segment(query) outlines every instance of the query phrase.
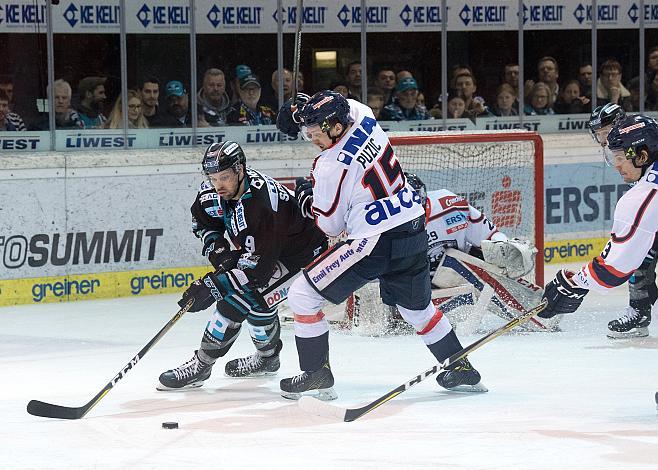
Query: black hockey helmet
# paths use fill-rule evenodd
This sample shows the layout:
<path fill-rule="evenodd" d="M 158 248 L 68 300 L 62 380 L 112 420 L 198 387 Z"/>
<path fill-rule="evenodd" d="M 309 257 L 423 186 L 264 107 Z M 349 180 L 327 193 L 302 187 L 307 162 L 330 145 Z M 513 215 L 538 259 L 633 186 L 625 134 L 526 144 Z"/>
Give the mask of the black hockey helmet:
<path fill-rule="evenodd" d="M 331 127 L 337 123 L 341 123 L 345 128 L 350 122 L 350 106 L 346 99 L 339 93 L 329 90 L 325 90 L 316 93 L 308 100 L 301 111 L 301 119 L 304 126 L 309 127 L 318 125 L 323 132 L 328 132 Z"/>
<path fill-rule="evenodd" d="M 608 136 L 608 147 L 612 152 L 619 151 L 623 151 L 625 158 L 632 161 L 634 166 L 638 168 L 647 166 L 658 159 L 658 123 L 654 119 L 641 115 L 626 116 L 617 121 Z M 642 150 L 646 150 L 649 157 L 649 161 L 643 165 L 637 165 L 635 160 Z"/>
<path fill-rule="evenodd" d="M 424 206 L 427 199 L 427 193 L 426 186 L 422 180 L 414 173 L 404 172 L 405 177 L 412 188 L 417 191 L 418 195 L 419 195 L 421 200 L 421 204 Z"/>
<path fill-rule="evenodd" d="M 246 164 L 246 157 L 240 145 L 233 141 L 227 141 L 220 143 L 213 143 L 208 146 L 204 154 L 202 162 L 203 172 L 206 175 L 220 172 L 230 168 L 236 168 L 238 164 L 244 167 Z"/>
<path fill-rule="evenodd" d="M 619 105 L 612 103 L 608 103 L 594 109 L 590 116 L 588 124 L 592 138 L 599 144 L 603 145 L 606 143 L 600 141 L 596 132 L 600 129 L 613 124 L 619 119 L 625 118 L 625 112 Z"/>

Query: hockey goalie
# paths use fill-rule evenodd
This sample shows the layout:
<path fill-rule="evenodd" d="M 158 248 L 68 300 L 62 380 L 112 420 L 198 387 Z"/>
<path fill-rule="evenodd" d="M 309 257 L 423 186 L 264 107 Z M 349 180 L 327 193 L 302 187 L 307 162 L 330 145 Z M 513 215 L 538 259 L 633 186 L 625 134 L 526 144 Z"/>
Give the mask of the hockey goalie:
<path fill-rule="evenodd" d="M 446 314 L 457 331 L 462 334 L 471 334 L 479 330 L 484 320 L 494 315 L 508 321 L 538 304 L 544 290 L 523 277 L 534 271 L 537 250 L 529 242 L 518 239 L 510 239 L 503 233 L 480 211 L 472 206 L 463 198 L 445 189 L 440 189 L 427 193 L 425 185 L 416 174 L 405 173 L 408 180 L 424 202 L 426 213 L 426 229 L 428 237 L 428 252 L 433 286 L 432 295 L 434 304 Z M 405 331 L 402 321 L 393 308 L 382 305 L 375 285 L 369 284 L 355 293 L 347 306 L 347 320 L 351 328 L 361 334 L 380 334 Z M 534 319 L 523 328 L 528 331 L 557 331 L 557 323 L 552 320 Z"/>

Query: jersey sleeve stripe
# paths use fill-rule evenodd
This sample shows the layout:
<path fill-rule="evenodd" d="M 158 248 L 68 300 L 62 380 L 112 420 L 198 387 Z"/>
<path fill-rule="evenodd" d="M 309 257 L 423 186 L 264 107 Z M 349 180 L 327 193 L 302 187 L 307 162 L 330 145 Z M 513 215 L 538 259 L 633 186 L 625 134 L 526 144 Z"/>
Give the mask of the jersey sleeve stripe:
<path fill-rule="evenodd" d="M 636 231 L 647 208 L 651 202 L 655 195 L 657 191 L 656 189 L 652 189 L 640 206 L 634 220 L 632 225 L 626 235 L 619 237 L 614 233 L 611 234 L 611 238 L 614 243 L 624 243 L 634 236 Z"/>
<path fill-rule="evenodd" d="M 340 197 L 342 185 L 345 178 L 347 174 L 347 169 L 344 169 L 339 182 L 332 205 L 331 206 L 328 211 L 324 211 L 317 207 L 318 206 L 313 206 L 314 213 L 320 214 L 325 217 L 329 217 L 337 208 L 339 204 Z"/>
<path fill-rule="evenodd" d="M 481 222 L 484 218 L 484 213 L 481 213 L 479 218 L 474 219 L 469 216 L 468 218 L 471 223 L 477 223 Z"/>
<path fill-rule="evenodd" d="M 588 264 L 588 268 L 594 280 L 600 285 L 607 288 L 611 288 L 619 286 L 626 282 L 632 275 L 633 271 L 629 273 L 623 273 L 608 265 L 606 265 L 604 260 L 599 256 Z"/>

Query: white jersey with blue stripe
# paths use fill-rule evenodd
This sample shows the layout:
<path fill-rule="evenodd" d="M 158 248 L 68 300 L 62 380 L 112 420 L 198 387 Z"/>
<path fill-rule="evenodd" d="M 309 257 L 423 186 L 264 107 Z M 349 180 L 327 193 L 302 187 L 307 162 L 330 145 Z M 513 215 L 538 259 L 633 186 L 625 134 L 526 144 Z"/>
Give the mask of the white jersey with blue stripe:
<path fill-rule="evenodd" d="M 428 236 L 428 254 L 430 262 L 431 272 L 434 273 L 446 249 L 454 248 L 467 253 L 471 247 L 480 247 L 482 240 L 489 240 L 498 241 L 507 240 L 507 236 L 499 231 L 493 222 L 489 221 L 481 211 L 469 205 L 465 199 L 445 189 L 428 192 L 426 206 L 426 229 Z"/>
<path fill-rule="evenodd" d="M 377 122 L 370 108 L 354 100 L 348 100 L 350 107 L 350 120 L 354 122 L 338 142 L 330 148 L 323 151 L 316 159 L 312 168 L 314 202 L 313 209 L 318 225 L 327 235 L 337 236 L 345 232 L 350 239 L 365 238 L 380 234 L 421 216 L 423 212 L 419 196 L 408 184 L 386 134 Z"/>
<path fill-rule="evenodd" d="M 627 281 L 633 273 L 642 263 L 651 248 L 658 233 L 658 162 L 655 162 L 635 185 L 619 199 L 615 208 L 613 225 L 610 238 L 600 255 L 595 258 L 574 275 L 572 279 L 578 286 L 588 289 L 604 292 Z"/>

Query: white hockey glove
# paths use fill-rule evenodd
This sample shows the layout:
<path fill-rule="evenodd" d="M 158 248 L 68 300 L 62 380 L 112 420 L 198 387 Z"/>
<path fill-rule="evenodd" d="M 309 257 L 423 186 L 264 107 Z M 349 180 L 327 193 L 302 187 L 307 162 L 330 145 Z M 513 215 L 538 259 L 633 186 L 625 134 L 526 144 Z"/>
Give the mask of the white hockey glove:
<path fill-rule="evenodd" d="M 505 269 L 506 276 L 510 278 L 519 278 L 531 272 L 535 266 L 535 257 L 537 253 L 537 249 L 528 241 L 516 238 L 506 241 L 497 241 L 483 240 L 481 244 L 484 260 L 487 262 Z"/>

